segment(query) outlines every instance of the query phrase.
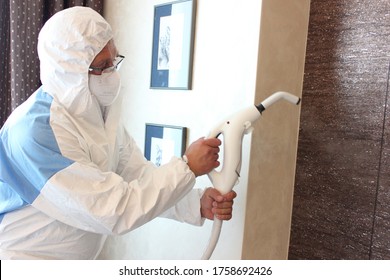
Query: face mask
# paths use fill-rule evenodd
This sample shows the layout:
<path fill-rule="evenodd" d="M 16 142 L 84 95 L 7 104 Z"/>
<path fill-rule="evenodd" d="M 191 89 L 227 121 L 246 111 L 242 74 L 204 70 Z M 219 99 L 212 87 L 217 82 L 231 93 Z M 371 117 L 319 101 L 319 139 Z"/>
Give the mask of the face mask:
<path fill-rule="evenodd" d="M 120 76 L 117 70 L 109 73 L 103 73 L 100 75 L 95 75 L 89 74 L 89 88 L 92 94 L 96 97 L 98 101 L 101 106 L 109 106 L 113 104 L 119 94 L 120 84 L 121 86 Z"/>

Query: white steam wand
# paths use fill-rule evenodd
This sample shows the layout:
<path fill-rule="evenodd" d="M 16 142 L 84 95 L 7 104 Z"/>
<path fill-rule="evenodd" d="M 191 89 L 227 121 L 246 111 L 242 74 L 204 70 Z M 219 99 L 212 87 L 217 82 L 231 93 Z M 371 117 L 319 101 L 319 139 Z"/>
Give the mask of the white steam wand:
<path fill-rule="evenodd" d="M 273 94 L 267 98 L 257 106 L 252 106 L 242 110 L 231 116 L 219 124 L 209 133 L 208 138 L 215 138 L 222 134 L 224 139 L 223 143 L 224 155 L 223 163 L 220 171 L 212 170 L 208 175 L 214 187 L 223 195 L 231 191 L 238 180 L 241 168 L 242 150 L 242 140 L 244 135 L 252 132 L 253 128 L 252 123 L 256 121 L 261 115 L 263 111 L 276 102 L 283 99 L 297 105 L 300 103 L 300 98 L 286 92 L 280 91 Z M 204 252 L 201 260 L 206 260 L 210 258 L 218 241 L 222 225 L 222 220 L 218 220 L 215 216 L 208 246 Z"/>

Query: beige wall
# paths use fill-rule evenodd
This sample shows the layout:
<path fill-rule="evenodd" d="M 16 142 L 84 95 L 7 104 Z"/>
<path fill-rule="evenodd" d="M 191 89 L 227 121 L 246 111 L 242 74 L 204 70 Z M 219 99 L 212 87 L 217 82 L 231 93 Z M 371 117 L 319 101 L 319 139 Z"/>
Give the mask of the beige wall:
<path fill-rule="evenodd" d="M 122 87 L 125 97 L 123 104 L 126 127 L 142 149 L 144 144 L 145 122 L 160 123 L 188 127 L 188 143 L 206 135 L 213 126 L 228 115 L 263 99 L 277 89 L 288 90 L 300 96 L 301 90 L 305 45 L 302 41 L 307 29 L 308 0 L 281 1 L 267 0 L 198 0 L 193 73 L 193 89 L 189 91 L 151 90 L 149 86 L 154 5 L 169 2 L 160 0 L 105 0 L 105 16 L 115 31 L 115 40 L 120 52 L 127 57 L 121 69 Z M 243 138 L 243 158 L 240 182 L 235 188 L 238 194 L 235 203 L 233 219 L 223 225 L 221 236 L 212 258 L 218 259 L 263 258 L 268 254 L 283 259 L 287 250 L 291 210 L 291 204 L 295 165 L 296 143 L 298 129 L 299 107 L 277 105 L 264 113 L 264 119 L 257 123 L 252 146 L 250 135 Z M 157 219 L 123 236 L 109 238 L 100 257 L 104 259 L 197 259 L 201 256 L 210 236 L 212 222 L 208 220 L 202 228 L 163 219 Z M 263 227 L 265 221 L 268 227 L 278 231 L 277 238 L 267 248 L 266 254 L 258 255 L 257 245 L 270 241 L 267 231 L 257 235 L 259 228 Z M 211 185 L 206 175 L 197 180 L 196 188 L 203 188 Z M 275 211 L 274 204 L 279 206 L 281 199 L 284 206 Z M 267 135 L 263 132 L 268 126 L 273 131 Z M 283 19 L 274 23 L 273 16 Z M 257 200 L 252 199 L 260 194 L 262 197 Z M 289 121 L 285 124 L 286 113 Z M 267 181 L 263 186 L 259 181 Z M 265 190 L 269 198 L 263 196 Z M 248 184 L 251 192 L 247 194 Z M 276 176 L 267 176 L 272 172 Z M 272 167 L 277 166 L 277 173 Z M 262 22 L 260 31 L 260 17 Z M 263 178 L 266 171 L 267 178 Z"/>
<path fill-rule="evenodd" d="M 298 135 L 299 125 L 300 107 L 295 107 L 285 102 L 280 102 L 263 112 L 263 118 L 258 122 L 252 138 L 248 187 L 242 259 L 287 259 L 290 233 Z M 264 0 L 261 17 L 257 80 L 255 101 L 260 102 L 272 92 L 283 90 L 301 97 L 309 13 L 310 0 L 289 1 L 281 0 Z"/>

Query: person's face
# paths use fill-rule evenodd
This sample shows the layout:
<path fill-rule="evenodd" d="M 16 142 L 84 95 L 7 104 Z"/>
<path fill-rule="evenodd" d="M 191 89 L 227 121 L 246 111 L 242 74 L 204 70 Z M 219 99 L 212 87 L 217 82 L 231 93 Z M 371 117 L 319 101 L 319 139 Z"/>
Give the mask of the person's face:
<path fill-rule="evenodd" d="M 92 62 L 90 66 L 94 69 L 89 71 L 89 73 L 95 75 L 101 75 L 101 70 L 108 68 L 113 66 L 113 62 L 118 55 L 118 52 L 115 45 L 113 40 L 110 40 L 106 45 L 96 56 Z M 102 69 L 100 70 L 94 70 L 96 69 Z"/>

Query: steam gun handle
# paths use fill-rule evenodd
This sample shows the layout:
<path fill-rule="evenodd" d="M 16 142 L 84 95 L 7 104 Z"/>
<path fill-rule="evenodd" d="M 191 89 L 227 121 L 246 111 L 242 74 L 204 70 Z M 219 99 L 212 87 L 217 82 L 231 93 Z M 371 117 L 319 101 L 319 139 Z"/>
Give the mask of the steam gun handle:
<path fill-rule="evenodd" d="M 208 138 L 218 137 L 221 133 L 223 136 L 223 162 L 220 171 L 213 170 L 208 175 L 215 188 L 223 194 L 230 192 L 236 183 L 237 183 L 241 167 L 242 140 L 244 135 L 252 131 L 252 122 L 256 121 L 260 117 L 260 113 L 256 106 L 251 106 L 236 113 L 228 118 L 213 129 L 209 134 Z"/>
<path fill-rule="evenodd" d="M 221 133 L 224 139 L 223 144 L 223 162 L 220 171 L 212 170 L 208 175 L 213 185 L 222 195 L 230 192 L 237 183 L 240 175 L 241 166 L 242 148 L 242 140 L 243 136 L 246 132 L 246 130 L 251 128 L 251 124 L 247 123 L 246 125 L 242 125 L 239 129 L 225 129 L 218 128 L 214 130 L 209 134 L 209 138 L 215 137 L 216 139 Z"/>

